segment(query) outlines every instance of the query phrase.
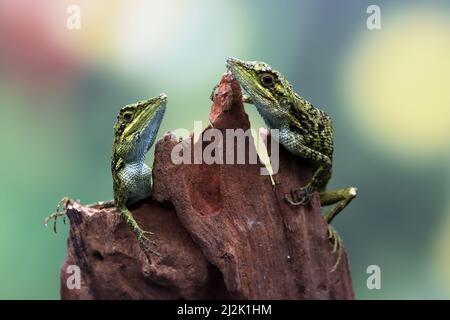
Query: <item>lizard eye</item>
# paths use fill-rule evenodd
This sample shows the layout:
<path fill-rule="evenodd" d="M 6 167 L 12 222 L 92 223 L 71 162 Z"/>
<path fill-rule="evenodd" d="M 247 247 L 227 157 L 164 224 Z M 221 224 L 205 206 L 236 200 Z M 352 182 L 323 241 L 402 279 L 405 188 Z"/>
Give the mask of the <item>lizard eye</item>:
<path fill-rule="evenodd" d="M 272 86 L 274 83 L 274 76 L 272 74 L 268 73 L 263 73 L 260 77 L 261 82 L 263 86 L 268 87 Z"/>
<path fill-rule="evenodd" d="M 123 119 L 127 122 L 131 121 L 132 117 L 132 113 L 126 113 L 123 115 Z"/>

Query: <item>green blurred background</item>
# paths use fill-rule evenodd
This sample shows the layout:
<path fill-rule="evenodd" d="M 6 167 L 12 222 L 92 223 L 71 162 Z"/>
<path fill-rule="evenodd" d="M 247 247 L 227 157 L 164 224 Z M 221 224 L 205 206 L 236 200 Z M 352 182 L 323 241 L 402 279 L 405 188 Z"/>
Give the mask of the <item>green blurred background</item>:
<path fill-rule="evenodd" d="M 334 223 L 344 240 L 350 260 L 355 291 L 358 298 L 373 299 L 450 298 L 450 142 L 450 6 L 445 1 L 209 1 L 205 0 L 189 1 L 50 1 L 0 0 L 0 299 L 59 299 L 59 273 L 66 249 L 67 226 L 61 224 L 57 235 L 43 226 L 43 218 L 51 213 L 60 197 L 68 195 L 85 203 L 112 198 L 112 185 L 109 168 L 112 131 L 116 113 L 121 106 L 165 92 L 169 95 L 169 105 L 159 136 L 169 129 L 182 128 L 192 129 L 194 120 L 207 121 L 210 91 L 225 70 L 225 57 L 233 56 L 249 60 L 264 60 L 284 73 L 298 93 L 333 116 L 335 131 L 335 157 L 334 174 L 330 187 L 358 186 L 360 194 Z M 381 9 L 381 30 L 369 31 L 366 26 L 368 4 L 378 4 Z M 68 30 L 66 9 L 70 3 L 81 7 L 81 30 Z M 381 267 L 381 290 L 368 290 L 366 268 L 373 264 Z M 247 106 L 254 127 L 264 126 L 252 106 Z"/>

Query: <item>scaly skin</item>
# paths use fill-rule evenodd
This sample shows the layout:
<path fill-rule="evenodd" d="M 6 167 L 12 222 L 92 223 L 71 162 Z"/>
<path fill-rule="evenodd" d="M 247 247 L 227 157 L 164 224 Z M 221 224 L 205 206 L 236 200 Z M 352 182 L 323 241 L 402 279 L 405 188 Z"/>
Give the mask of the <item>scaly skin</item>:
<path fill-rule="evenodd" d="M 153 233 L 144 230 L 138 225 L 127 207 L 151 196 L 152 176 L 150 168 L 145 163 L 146 154 L 153 144 L 164 115 L 167 99 L 165 93 L 160 96 L 123 107 L 119 112 L 114 129 L 114 139 L 112 149 L 111 167 L 113 180 L 114 201 L 100 202 L 89 206 L 111 207 L 115 205 L 135 235 L 141 248 L 147 255 L 150 253 L 160 255 L 154 250 L 149 246 L 155 243 L 147 237 Z M 65 215 L 65 210 L 60 211 L 61 204 L 67 205 L 68 198 L 63 198 L 58 205 L 56 212 L 46 219 L 46 225 L 50 219 L 55 219 L 54 228 L 56 233 L 56 217 Z"/>
<path fill-rule="evenodd" d="M 153 244 L 146 235 L 150 235 L 153 233 L 145 231 L 140 228 L 131 214 L 127 207 L 139 201 L 149 197 L 152 184 L 152 176 L 150 168 L 145 163 L 145 157 L 147 152 L 153 144 L 164 115 L 167 99 L 165 93 L 152 99 L 125 106 L 120 111 L 117 117 L 117 122 L 114 128 L 114 140 L 112 150 L 112 156 L 111 167 L 113 180 L 114 200 L 115 205 L 121 212 L 121 214 L 135 235 L 142 249 L 147 253 L 159 254 L 150 248 L 148 244 Z"/>
<path fill-rule="evenodd" d="M 329 192 L 325 192 L 326 185 L 331 177 L 333 150 L 333 138 L 332 119 L 323 111 L 318 109 L 294 92 L 291 86 L 281 73 L 273 69 L 267 63 L 256 61 L 244 61 L 234 58 L 227 58 L 227 67 L 234 77 L 240 84 L 247 94 L 244 98 L 244 102 L 253 103 L 269 128 L 279 130 L 279 142 L 293 154 L 309 161 L 317 167 L 310 181 L 306 185 L 296 189 L 285 195 L 285 200 L 294 206 L 309 204 L 315 191 L 319 191 L 322 205 L 335 205 L 325 215 L 325 219 L 328 224 L 329 237 L 334 243 L 333 252 L 338 251 L 338 258 L 332 269 L 334 271 L 339 264 L 342 253 L 342 241 L 333 227 L 329 224 L 336 215 L 356 196 L 357 191 L 354 187 Z"/>

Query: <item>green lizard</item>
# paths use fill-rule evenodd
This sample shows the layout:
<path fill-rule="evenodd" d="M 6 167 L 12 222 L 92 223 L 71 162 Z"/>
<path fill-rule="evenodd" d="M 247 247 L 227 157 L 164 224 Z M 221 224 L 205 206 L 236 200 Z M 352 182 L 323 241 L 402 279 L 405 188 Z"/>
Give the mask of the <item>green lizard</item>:
<path fill-rule="evenodd" d="M 301 205 L 306 205 L 310 202 L 314 192 L 319 190 L 321 206 L 334 205 L 324 216 L 328 226 L 328 234 L 334 245 L 333 252 L 338 251 L 338 258 L 332 269 L 333 272 L 339 264 L 342 253 L 342 240 L 330 223 L 337 214 L 347 206 L 357 193 L 357 189 L 353 187 L 326 192 L 325 188 L 331 176 L 333 149 L 333 138 L 332 119 L 323 111 L 318 109 L 294 92 L 291 86 L 281 73 L 273 69 L 267 63 L 256 61 L 244 61 L 234 58 L 228 58 L 226 62 L 229 70 L 247 94 L 243 96 L 244 102 L 253 103 L 269 128 L 279 130 L 279 142 L 292 153 L 314 164 L 316 168 L 311 179 L 306 185 L 293 190 L 285 196 L 286 201 L 294 206 Z"/>
<path fill-rule="evenodd" d="M 135 235 L 144 253 L 160 254 L 148 246 L 155 244 L 146 236 L 154 234 L 143 230 L 137 223 L 127 207 L 151 196 L 152 174 L 150 169 L 145 163 L 146 154 L 153 144 L 164 115 L 168 96 L 162 94 L 157 97 L 133 104 L 127 105 L 120 110 L 114 128 L 114 139 L 112 149 L 111 171 L 112 170 L 114 201 L 101 202 L 88 206 L 116 207 Z M 55 213 L 46 219 L 46 225 L 50 219 L 54 219 L 54 229 L 56 233 L 56 221 L 58 216 L 65 216 L 65 212 L 60 210 L 61 203 L 67 203 L 68 198 L 63 198 L 58 205 Z"/>

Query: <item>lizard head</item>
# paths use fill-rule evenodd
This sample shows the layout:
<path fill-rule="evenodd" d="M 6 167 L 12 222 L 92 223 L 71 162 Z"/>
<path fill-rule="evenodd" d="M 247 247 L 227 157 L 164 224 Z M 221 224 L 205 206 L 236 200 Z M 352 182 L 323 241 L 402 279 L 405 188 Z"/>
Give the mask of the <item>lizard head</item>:
<path fill-rule="evenodd" d="M 147 100 L 124 106 L 119 112 L 117 116 L 117 121 L 114 127 L 113 157 L 128 160 L 139 159 L 143 158 L 148 150 L 152 145 L 156 137 L 157 132 L 160 126 L 166 107 L 167 97 L 164 93 L 158 96 Z"/>
<path fill-rule="evenodd" d="M 264 118 L 270 117 L 280 119 L 289 118 L 289 106 L 295 95 L 291 86 L 287 80 L 283 77 L 281 73 L 271 68 L 267 63 L 258 61 L 244 61 L 234 58 L 226 59 L 227 67 L 234 77 L 240 84 L 244 90 L 250 97 L 252 101 Z"/>

